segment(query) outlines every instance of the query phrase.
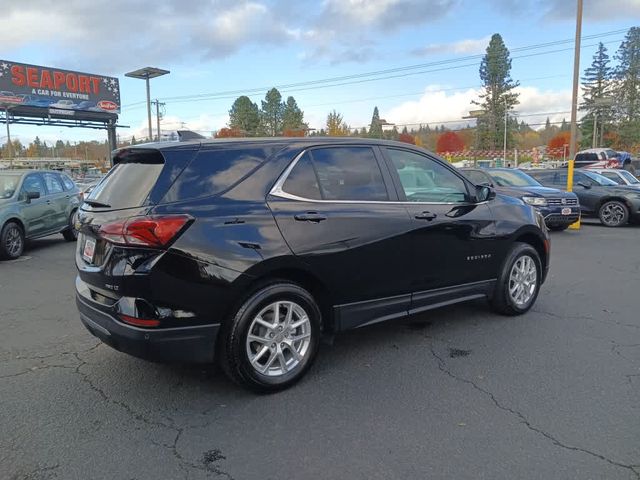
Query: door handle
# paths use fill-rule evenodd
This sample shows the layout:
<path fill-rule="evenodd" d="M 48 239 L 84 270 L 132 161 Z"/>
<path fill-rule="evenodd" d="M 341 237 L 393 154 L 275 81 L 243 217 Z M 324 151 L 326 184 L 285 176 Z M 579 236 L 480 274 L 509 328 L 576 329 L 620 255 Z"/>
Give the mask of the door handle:
<path fill-rule="evenodd" d="M 436 218 L 438 214 L 427 211 L 423 212 L 415 215 L 415 218 L 421 220 L 425 220 L 430 221 Z"/>
<path fill-rule="evenodd" d="M 307 212 L 303 214 L 296 214 L 293 218 L 297 221 L 305 221 L 318 223 L 328 218 L 324 215 L 320 214 L 316 212 Z"/>

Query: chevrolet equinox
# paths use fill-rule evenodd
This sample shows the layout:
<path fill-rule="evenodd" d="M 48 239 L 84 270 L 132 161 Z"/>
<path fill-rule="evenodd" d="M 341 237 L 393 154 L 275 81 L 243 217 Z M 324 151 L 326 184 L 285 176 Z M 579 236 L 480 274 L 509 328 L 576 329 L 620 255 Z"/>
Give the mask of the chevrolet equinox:
<path fill-rule="evenodd" d="M 91 333 L 117 350 L 150 360 L 181 362 L 218 362 L 233 381 L 256 391 L 272 391 L 288 387 L 304 375 L 316 356 L 321 335 L 402 318 L 442 306 L 485 297 L 500 314 L 515 315 L 527 312 L 535 301 L 549 266 L 549 237 L 541 214 L 518 198 L 496 194 L 489 186 L 475 185 L 442 160 L 420 148 L 391 141 L 350 138 L 297 138 L 202 140 L 140 145 L 115 151 L 113 168 L 86 199 L 78 215 L 76 300 L 82 322 Z"/>

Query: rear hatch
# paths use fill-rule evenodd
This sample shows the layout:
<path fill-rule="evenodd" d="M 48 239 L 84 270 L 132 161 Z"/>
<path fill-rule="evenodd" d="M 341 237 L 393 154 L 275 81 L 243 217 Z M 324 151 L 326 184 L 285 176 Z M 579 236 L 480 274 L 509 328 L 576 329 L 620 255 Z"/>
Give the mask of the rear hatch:
<path fill-rule="evenodd" d="M 114 166 L 108 174 L 93 190 L 81 206 L 78 218 L 79 236 L 77 245 L 76 262 L 82 280 L 94 286 L 104 294 L 122 294 L 124 277 L 132 270 L 132 261 L 142 262 L 161 253 L 165 243 L 169 241 L 169 233 L 166 227 L 176 228 L 176 220 L 184 224 L 189 220 L 185 218 L 157 218 L 148 215 L 164 195 L 195 153 L 195 149 L 189 150 L 163 151 L 147 148 L 130 148 L 118 152 L 114 158 Z M 124 251 L 134 249 L 135 255 L 125 255 Z M 119 262 L 113 255 L 122 257 Z"/>

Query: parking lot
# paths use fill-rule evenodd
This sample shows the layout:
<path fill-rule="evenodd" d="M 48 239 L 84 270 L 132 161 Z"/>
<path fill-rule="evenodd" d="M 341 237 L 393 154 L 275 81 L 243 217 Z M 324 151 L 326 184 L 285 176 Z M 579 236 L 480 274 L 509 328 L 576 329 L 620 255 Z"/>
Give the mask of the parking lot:
<path fill-rule="evenodd" d="M 551 272 L 531 313 L 513 318 L 496 316 L 481 302 L 433 311 L 408 323 L 381 325 L 344 334 L 323 346 L 315 366 L 295 388 L 274 395 L 254 395 L 235 386 L 213 367 L 161 365 L 132 358 L 99 343 L 80 323 L 74 302 L 74 247 L 58 236 L 36 241 L 20 260 L 0 263 L 0 322 L 3 332 L 0 342 L 0 477 L 4 479 L 146 479 L 257 478 L 404 479 L 445 478 L 468 479 L 635 479 L 640 478 L 640 321 L 638 313 L 640 230 L 633 227 L 610 229 L 591 222 L 580 230 L 553 234 Z"/>

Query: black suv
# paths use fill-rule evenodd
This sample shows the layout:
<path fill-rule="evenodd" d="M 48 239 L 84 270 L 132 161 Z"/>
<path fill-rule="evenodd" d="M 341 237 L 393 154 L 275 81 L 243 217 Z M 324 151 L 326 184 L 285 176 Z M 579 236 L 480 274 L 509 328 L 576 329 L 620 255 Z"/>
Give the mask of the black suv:
<path fill-rule="evenodd" d="M 625 225 L 629 222 L 636 223 L 640 222 L 640 191 L 633 187 L 619 185 L 607 178 L 590 170 L 574 170 L 573 185 L 573 191 L 578 196 L 582 214 L 586 216 L 596 216 L 604 226 L 617 227 Z M 566 189 L 568 173 L 566 168 L 565 169 L 549 170 L 528 171 L 527 173 L 543 185 L 562 189 Z"/>
<path fill-rule="evenodd" d="M 332 333 L 407 316 L 452 303 L 488 297 L 496 311 L 513 316 L 527 311 L 533 304 L 549 267 L 549 238 L 542 218 L 536 210 L 512 197 L 497 195 L 487 186 L 475 187 L 451 166 L 422 149 L 393 141 L 311 138 L 224 140 L 149 144 L 116 151 L 112 170 L 86 199 L 79 216 L 77 303 L 82 321 L 92 334 L 118 350 L 147 359 L 184 362 L 212 362 L 216 357 L 232 380 L 255 390 L 276 390 L 289 386 L 303 375 L 316 356 L 321 332 Z"/>

